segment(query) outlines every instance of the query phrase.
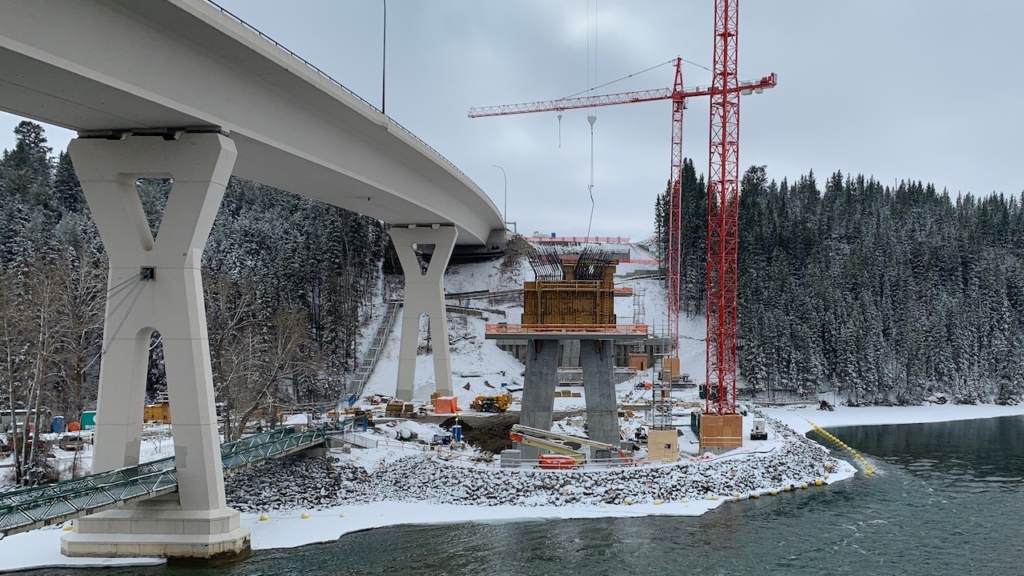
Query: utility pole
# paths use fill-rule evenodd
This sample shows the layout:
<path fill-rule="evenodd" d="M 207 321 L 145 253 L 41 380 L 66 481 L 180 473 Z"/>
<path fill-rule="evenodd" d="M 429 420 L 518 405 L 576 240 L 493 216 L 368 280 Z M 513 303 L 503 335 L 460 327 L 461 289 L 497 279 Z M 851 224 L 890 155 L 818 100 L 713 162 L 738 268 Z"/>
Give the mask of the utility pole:
<path fill-rule="evenodd" d="M 507 177 L 504 169 L 500 166 L 496 165 L 491 166 L 501 170 L 503 174 L 504 188 L 504 200 L 503 223 L 503 227 L 507 229 L 508 220 L 507 213 Z"/>

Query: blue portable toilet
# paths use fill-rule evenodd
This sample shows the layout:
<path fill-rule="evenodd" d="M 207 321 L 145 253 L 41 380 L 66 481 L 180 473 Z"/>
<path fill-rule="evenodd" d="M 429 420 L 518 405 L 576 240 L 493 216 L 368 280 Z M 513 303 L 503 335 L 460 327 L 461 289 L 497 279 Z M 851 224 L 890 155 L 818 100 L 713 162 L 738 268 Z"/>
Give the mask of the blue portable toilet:
<path fill-rule="evenodd" d="M 52 424 L 52 433 L 60 433 L 64 432 L 65 420 L 64 416 L 54 416 Z"/>
<path fill-rule="evenodd" d="M 453 436 L 454 442 L 462 442 L 462 428 L 461 424 L 456 424 L 451 427 L 451 432 Z"/>

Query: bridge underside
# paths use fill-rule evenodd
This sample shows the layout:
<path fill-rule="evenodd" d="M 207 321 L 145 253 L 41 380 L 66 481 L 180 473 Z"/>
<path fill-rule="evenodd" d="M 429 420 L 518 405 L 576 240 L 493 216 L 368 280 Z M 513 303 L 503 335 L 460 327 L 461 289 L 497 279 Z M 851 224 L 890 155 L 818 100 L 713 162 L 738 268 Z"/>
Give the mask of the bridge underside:
<path fill-rule="evenodd" d="M 132 0 L 37 0 L 4 4 L 0 32 L 0 110 L 68 128 L 88 136 L 139 131 L 163 132 L 170 128 L 221 129 L 232 136 L 238 155 L 233 174 L 396 224 L 443 224 L 458 228 L 458 243 L 479 246 L 503 244 L 504 225 L 497 207 L 468 177 L 404 128 L 316 70 L 202 0 L 166 0 L 152 3 Z"/>

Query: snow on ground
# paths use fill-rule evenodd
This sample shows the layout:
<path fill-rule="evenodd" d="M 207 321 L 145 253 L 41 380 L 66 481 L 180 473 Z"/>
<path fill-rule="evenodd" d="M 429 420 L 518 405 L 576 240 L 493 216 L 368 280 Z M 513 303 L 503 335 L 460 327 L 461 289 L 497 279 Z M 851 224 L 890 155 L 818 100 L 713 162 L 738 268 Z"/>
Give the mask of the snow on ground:
<path fill-rule="evenodd" d="M 848 426 L 925 423 L 1024 415 L 1024 404 L 1008 406 L 994 405 L 957 405 L 953 404 L 897 407 L 874 406 L 870 407 L 860 407 L 836 406 L 834 411 L 822 411 L 817 409 L 817 405 L 808 404 L 779 408 L 770 408 L 762 409 L 764 413 L 781 421 L 798 432 L 804 434 L 812 429 L 811 422 L 823 428 L 832 428 Z"/>
<path fill-rule="evenodd" d="M 460 408 L 466 409 L 475 397 L 481 395 L 491 396 L 501 393 L 501 383 L 522 385 L 524 366 L 514 357 L 498 348 L 493 342 L 484 339 L 485 323 L 498 321 L 471 317 L 462 317 L 449 322 L 449 329 L 455 340 L 451 347 L 451 360 L 454 392 Z M 375 394 L 394 396 L 396 392 L 400 337 L 400 317 L 364 390 L 364 397 Z M 417 357 L 413 401 L 428 403 L 435 388 L 435 379 L 432 355 L 421 355 Z M 469 389 L 464 388 L 469 383 Z"/>
<path fill-rule="evenodd" d="M 86 442 L 79 451 L 65 451 L 58 447 L 59 434 L 43 434 L 43 439 L 51 442 L 50 453 L 54 456 L 50 460 L 60 471 L 61 479 L 70 479 L 74 470 L 76 476 L 82 476 L 92 468 L 93 450 L 93 431 L 83 431 L 72 434 L 81 436 Z M 174 448 L 169 425 L 146 423 L 143 429 L 143 437 L 140 447 L 140 462 L 147 462 L 173 456 Z M 10 454 L 0 458 L 0 493 L 15 488 L 13 473 L 13 460 Z"/>
<path fill-rule="evenodd" d="M 63 556 L 60 552 L 60 537 L 65 533 L 59 526 L 55 526 L 9 536 L 0 540 L 0 572 L 8 572 L 49 568 L 117 567 L 136 566 L 151 566 L 165 563 L 165 559 L 153 558 L 73 558 Z"/>
<path fill-rule="evenodd" d="M 448 314 L 448 327 L 451 341 L 451 359 L 454 392 L 460 408 L 467 409 L 474 398 L 481 395 L 490 396 L 501 393 L 501 383 L 522 385 L 524 365 L 509 354 L 499 349 L 494 342 L 485 339 L 485 324 L 502 322 L 517 323 L 521 320 L 522 306 L 521 297 L 517 303 L 492 303 L 482 298 L 460 302 L 448 302 L 474 308 L 505 311 L 505 315 L 488 312 L 484 318 L 455 314 Z M 489 290 L 495 291 L 522 288 L 523 277 L 533 277 L 525 261 L 521 261 L 510 273 L 501 273 L 501 259 L 492 261 L 453 266 L 445 275 L 445 292 L 450 293 Z M 364 397 L 373 395 L 394 396 L 396 392 L 401 327 L 405 312 L 403 308 L 375 369 L 364 388 Z M 428 403 L 436 387 L 432 354 L 417 356 L 413 401 Z M 427 319 L 421 320 L 421 334 L 427 334 Z"/>
<path fill-rule="evenodd" d="M 690 459 L 680 463 L 588 472 L 506 469 L 467 462 L 473 451 L 447 452 L 448 461 L 414 443 L 394 440 L 404 429 L 428 439 L 441 428 L 410 421 L 385 425 L 377 449 L 353 449 L 349 455 L 333 450 L 329 457 L 275 461 L 228 477 L 229 501 L 243 510 L 242 523 L 251 531 L 253 549 L 284 548 L 334 540 L 353 531 L 398 524 L 667 515 L 699 515 L 723 503 L 821 479 L 829 483 L 853 477 L 853 467 L 802 437 L 811 427 L 809 420 L 823 427 L 944 421 L 1024 414 L 1024 407 L 933 405 L 918 407 L 837 407 L 834 412 L 817 411 L 814 406 L 763 409 L 769 419 L 770 440 L 745 443 L 745 447 L 707 461 Z M 458 304 L 505 311 L 505 316 L 490 312 L 485 319 L 449 314 L 455 394 L 464 410 L 476 395 L 498 394 L 501 383 L 522 384 L 523 365 L 483 337 L 485 323 L 521 321 L 522 305 L 473 300 Z M 0 571 L 47 566 L 112 565 L 108 559 L 67 559 L 59 554 L 60 529 L 44 529 L 0 539 Z M 453 267 L 445 277 L 445 292 L 517 289 L 533 273 L 524 260 L 509 274 L 500 273 L 500 260 Z M 648 264 L 620 264 L 615 284 L 645 291 L 643 322 L 663 333 L 667 325 L 665 293 L 660 279 L 623 279 L 624 273 L 653 267 Z M 706 322 L 701 318 L 680 320 L 681 369 L 696 381 L 704 380 Z M 397 377 L 400 319 L 366 388 L 365 394 L 394 395 Z M 625 434 L 647 424 L 643 407 L 651 393 L 635 386 L 654 377 L 650 370 L 616 386 L 619 403 L 637 406 L 633 417 L 622 419 Z M 427 402 L 435 387 L 431 355 L 418 356 L 414 400 Z M 173 455 L 173 444 L 166 429 L 151 431 L 143 442 L 143 461 Z M 679 439 L 682 452 L 696 454 L 696 440 L 688 429 L 689 409 L 677 408 L 673 412 L 683 433 Z M 616 312 L 622 325 L 633 322 L 633 298 L 616 298 Z M 556 431 L 581 435 L 583 417 L 569 417 L 554 423 Z M 581 398 L 555 398 L 555 410 L 583 409 L 586 401 Z M 681 403 L 697 402 L 697 389 L 673 390 L 673 398 Z M 112 562 L 140 565 L 162 560 L 125 559 Z M 91 464 L 91 446 L 79 455 L 83 466 Z M 630 246 L 631 258 L 648 259 L 650 255 Z M 744 418 L 744 437 L 748 436 L 752 417 Z M 287 466 L 305 467 L 307 474 L 298 474 Z M 281 482 L 266 481 L 279 474 Z"/>

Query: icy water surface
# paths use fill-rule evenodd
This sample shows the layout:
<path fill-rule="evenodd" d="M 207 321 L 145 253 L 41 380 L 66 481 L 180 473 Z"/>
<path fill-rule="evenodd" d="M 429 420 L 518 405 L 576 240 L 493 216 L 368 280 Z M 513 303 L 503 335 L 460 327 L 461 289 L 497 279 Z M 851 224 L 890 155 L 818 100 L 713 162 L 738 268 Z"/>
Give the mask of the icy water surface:
<path fill-rule="evenodd" d="M 242 563 L 205 571 L 165 568 L 110 571 L 41 571 L 32 574 L 257 575 L 313 575 L 458 574 L 490 576 L 567 574 L 602 575 L 633 574 L 753 575 L 888 574 L 1024 575 L 1024 417 L 945 423 L 834 429 L 833 433 L 867 457 L 880 471 L 876 477 L 861 477 L 831 486 L 724 505 L 700 518 L 647 518 L 545 521 L 396 527 L 348 535 L 337 542 L 289 550 L 256 552 Z"/>

